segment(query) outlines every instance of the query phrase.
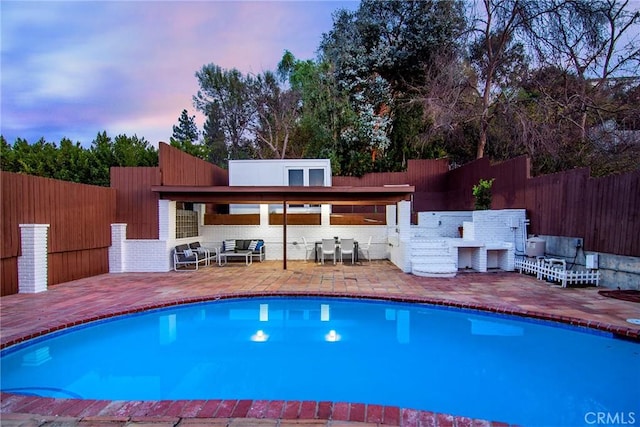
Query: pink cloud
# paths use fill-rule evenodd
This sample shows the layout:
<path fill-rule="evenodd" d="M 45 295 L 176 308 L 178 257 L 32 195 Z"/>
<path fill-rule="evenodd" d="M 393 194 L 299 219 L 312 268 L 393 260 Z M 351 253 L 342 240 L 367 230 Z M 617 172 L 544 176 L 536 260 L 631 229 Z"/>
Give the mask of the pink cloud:
<path fill-rule="evenodd" d="M 76 2 L 41 2 L 36 10 L 26 2 L 10 2 L 3 6 L 3 14 L 8 17 L 1 27 L 3 64 L 2 91 L 2 131 L 11 142 L 14 137 L 30 138 L 26 133 L 31 126 L 49 140 L 59 140 L 66 119 L 74 134 L 80 134 L 84 125 L 87 137 L 81 142 L 90 142 L 98 132 L 137 134 L 152 142 L 167 140 L 183 108 L 196 117 L 201 127 L 203 120 L 192 106 L 192 98 L 199 88 L 194 74 L 206 64 L 213 63 L 227 69 L 236 68 L 245 73 L 260 73 L 266 70 L 274 70 L 286 48 L 301 60 L 314 58 L 322 33 L 331 30 L 331 13 L 341 6 L 358 7 L 356 2 L 297 1 L 175 1 Z M 49 136 L 44 130 L 50 122 L 50 111 L 59 111 L 62 105 L 65 116 L 59 115 Z M 86 123 L 79 120 L 87 110 L 96 111 Z M 74 104 L 79 110 L 73 113 Z"/>

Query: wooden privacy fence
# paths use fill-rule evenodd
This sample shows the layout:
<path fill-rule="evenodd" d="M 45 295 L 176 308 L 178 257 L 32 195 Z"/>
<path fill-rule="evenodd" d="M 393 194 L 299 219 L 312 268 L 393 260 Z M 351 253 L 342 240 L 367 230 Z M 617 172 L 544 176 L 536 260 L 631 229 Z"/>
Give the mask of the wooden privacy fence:
<path fill-rule="evenodd" d="M 332 186 L 352 186 L 356 187 L 371 186 L 397 185 L 408 184 L 415 187 L 415 192 L 413 198 L 413 210 L 417 212 L 429 210 L 443 210 L 445 206 L 444 192 L 446 188 L 446 178 L 449 170 L 447 159 L 429 160 L 409 160 L 407 170 L 403 172 L 370 173 L 360 177 L 350 177 L 336 176 L 332 177 Z M 334 206 L 332 211 L 337 213 L 360 212 L 370 212 L 374 210 L 385 212 L 385 206 L 372 207 L 368 206 Z"/>
<path fill-rule="evenodd" d="M 640 255 L 640 170 L 598 178 L 591 177 L 588 167 L 531 178 L 529 172 L 529 160 L 523 156 L 515 159 L 493 165 L 486 159 L 480 159 L 452 171 L 448 174 L 445 210 L 472 210 L 474 204 L 472 188 L 480 178 L 487 179 L 494 178 L 492 209 L 525 208 L 530 222 L 529 233 L 534 234 L 584 238 L 584 250 L 636 257 Z"/>
<path fill-rule="evenodd" d="M 1 272 L 1 296 L 18 293 L 18 281 L 17 260 L 21 253 L 20 233 L 19 224 L 49 224 L 48 235 L 48 284 L 52 285 L 94 275 L 108 272 L 108 249 L 111 243 L 111 224 L 115 222 L 116 200 L 116 193 L 114 189 L 73 183 L 38 177 L 0 171 L 1 190 L 2 236 L 0 247 Z"/>
<path fill-rule="evenodd" d="M 413 213 L 424 211 L 466 211 L 474 209 L 473 187 L 481 179 L 495 179 L 492 189 L 492 209 L 525 209 L 531 222 L 528 230 L 530 234 L 548 235 L 584 238 L 584 250 L 630 256 L 640 257 L 640 174 L 640 170 L 628 173 L 592 179 L 588 168 L 575 169 L 559 173 L 535 177 L 530 177 L 530 160 L 523 156 L 508 161 L 493 164 L 485 157 L 448 172 L 446 160 L 409 160 L 407 172 L 381 173 L 367 174 L 360 178 L 352 177 L 333 177 L 333 185 L 370 186 L 389 184 L 408 184 L 416 186 L 412 206 Z M 346 212 L 358 208 L 337 206 L 333 212 Z"/>
<path fill-rule="evenodd" d="M 48 272 L 50 285 L 108 272 L 108 249 L 111 243 L 110 224 L 117 222 L 127 223 L 127 238 L 132 239 L 158 239 L 158 196 L 149 189 L 153 185 L 190 185 L 199 186 L 228 185 L 228 172 L 164 144 L 160 144 L 160 166 L 156 168 L 111 168 L 111 189 L 5 172 L 0 172 L 2 194 L 0 259 L 2 296 L 18 292 L 17 258 L 20 254 L 19 224 L 49 224 Z M 333 186 L 379 186 L 393 184 L 408 184 L 416 186 L 412 206 L 414 212 L 444 210 L 473 210 L 472 187 L 481 179 L 494 178 L 492 209 L 526 209 L 530 222 L 529 233 L 584 238 L 584 250 L 639 257 L 640 248 L 640 171 L 600 178 L 590 178 L 588 169 L 579 169 L 534 178 L 530 177 L 529 160 L 524 156 L 498 164 L 491 164 L 488 159 L 479 159 L 452 171 L 448 170 L 448 160 L 409 160 L 407 172 L 368 174 L 362 177 L 332 177 Z M 335 206 L 330 224 L 360 224 L 385 222 L 383 207 L 361 207 Z M 205 224 L 238 224 L 237 219 L 227 215 L 206 215 Z M 320 224 L 320 215 L 301 217 L 288 215 L 288 224 Z M 259 214 L 249 218 L 243 218 L 241 223 L 259 223 Z M 277 215 L 270 215 L 270 224 L 283 223 Z"/>

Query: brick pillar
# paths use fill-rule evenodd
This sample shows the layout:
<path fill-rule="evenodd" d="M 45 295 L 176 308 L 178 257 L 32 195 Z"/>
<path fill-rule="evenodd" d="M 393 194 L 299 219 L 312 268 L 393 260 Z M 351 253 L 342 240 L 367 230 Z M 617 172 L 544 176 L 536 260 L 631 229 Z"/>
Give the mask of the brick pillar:
<path fill-rule="evenodd" d="M 158 200 L 159 238 L 160 241 L 165 241 L 174 240 L 176 237 L 176 202 L 165 200 Z"/>
<path fill-rule="evenodd" d="M 401 201 L 396 205 L 398 206 L 397 215 L 397 225 L 399 229 L 400 240 L 405 241 L 409 241 L 411 236 L 411 203 L 408 201 Z"/>
<path fill-rule="evenodd" d="M 397 225 L 396 211 L 397 213 L 397 205 L 387 205 L 386 208 L 386 218 L 388 227 L 393 227 L 391 228 L 395 229 Z"/>
<path fill-rule="evenodd" d="M 121 223 L 116 224 L 111 224 L 111 245 L 108 252 L 109 260 L 109 273 L 121 273 L 126 271 L 125 265 L 126 255 L 126 248 L 125 244 L 126 238 L 126 232 L 127 224 Z"/>
<path fill-rule="evenodd" d="M 36 293 L 46 291 L 48 283 L 48 232 L 49 224 L 20 224 L 21 240 L 21 251 L 22 255 L 18 258 L 18 277 L 19 293 Z"/>
<path fill-rule="evenodd" d="M 400 250 L 399 265 L 403 272 L 410 273 L 412 268 L 411 259 L 411 203 L 408 201 L 401 201 L 397 203 L 397 228 L 399 231 Z"/>

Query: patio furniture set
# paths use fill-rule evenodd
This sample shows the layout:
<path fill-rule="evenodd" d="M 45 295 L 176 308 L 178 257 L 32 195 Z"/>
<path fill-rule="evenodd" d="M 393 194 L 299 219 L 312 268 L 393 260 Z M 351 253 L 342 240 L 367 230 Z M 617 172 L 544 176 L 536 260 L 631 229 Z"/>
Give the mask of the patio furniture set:
<path fill-rule="evenodd" d="M 351 263 L 354 264 L 359 261 L 359 251 L 361 250 L 370 262 L 370 248 L 372 239 L 371 235 L 366 245 L 360 245 L 359 242 L 352 238 L 341 238 L 335 237 L 332 239 L 323 239 L 310 244 L 303 236 L 302 238 L 306 252 L 305 257 L 305 261 L 307 261 L 311 252 L 313 252 L 315 262 L 325 263 L 325 256 L 330 256 L 335 266 L 339 255 L 342 264 L 346 255 L 351 257 Z"/>
<path fill-rule="evenodd" d="M 196 270 L 202 265 L 207 266 L 211 265 L 212 261 L 220 266 L 224 266 L 228 263 L 229 259 L 238 258 L 244 261 L 246 265 L 252 265 L 254 258 L 262 262 L 266 259 L 264 239 L 229 239 L 223 241 L 221 248 L 206 248 L 198 242 L 178 245 L 173 250 L 174 271 Z M 372 236 L 365 245 L 361 245 L 354 238 L 342 238 L 324 239 L 310 243 L 303 237 L 303 241 L 306 252 L 305 261 L 309 259 L 309 255 L 313 252 L 315 261 L 324 264 L 326 257 L 330 257 L 335 265 L 339 259 L 343 264 L 346 257 L 350 257 L 352 265 L 359 262 L 359 252 L 361 251 L 370 262 L 370 249 Z"/>
<path fill-rule="evenodd" d="M 261 262 L 266 258 L 264 241 L 261 239 L 254 240 L 248 239 L 229 239 L 224 241 L 221 248 L 210 249 L 202 246 L 199 242 L 195 242 L 176 246 L 173 251 L 174 271 L 184 271 L 178 268 L 194 266 L 188 270 L 194 269 L 197 270 L 201 264 L 207 266 L 211 265 L 211 260 L 221 266 L 225 266 L 230 258 L 244 258 L 245 264 L 251 265 L 255 257 Z"/>

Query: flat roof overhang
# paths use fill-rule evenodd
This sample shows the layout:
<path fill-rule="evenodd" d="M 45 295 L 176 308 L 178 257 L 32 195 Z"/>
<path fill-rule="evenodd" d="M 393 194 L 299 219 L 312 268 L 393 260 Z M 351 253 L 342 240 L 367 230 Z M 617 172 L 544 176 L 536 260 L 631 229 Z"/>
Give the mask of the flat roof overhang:
<path fill-rule="evenodd" d="M 385 205 L 394 204 L 403 200 L 409 201 L 415 190 L 415 186 L 405 185 L 385 185 L 387 186 L 367 187 L 337 186 L 327 187 L 277 186 L 152 186 L 151 190 L 159 195 L 161 199 L 176 201 L 204 203 L 263 204 L 273 203 L 304 204 L 363 205 Z"/>

